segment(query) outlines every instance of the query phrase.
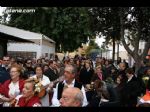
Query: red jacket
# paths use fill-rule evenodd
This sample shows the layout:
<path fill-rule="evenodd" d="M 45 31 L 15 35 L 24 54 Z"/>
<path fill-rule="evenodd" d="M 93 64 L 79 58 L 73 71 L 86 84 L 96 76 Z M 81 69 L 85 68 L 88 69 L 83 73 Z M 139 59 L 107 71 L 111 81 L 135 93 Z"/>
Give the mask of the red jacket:
<path fill-rule="evenodd" d="M 5 97 L 9 97 L 8 92 L 9 94 L 9 85 L 11 82 L 11 80 L 8 80 L 4 82 L 0 87 L 0 94 L 6 95 L 5 96 Z M 24 86 L 24 81 L 25 80 L 21 79 L 19 81 L 19 89 L 21 93 Z"/>
<path fill-rule="evenodd" d="M 26 103 L 25 100 L 27 98 L 23 97 L 19 98 L 18 104 L 16 104 L 20 107 L 31 107 L 35 104 L 42 104 L 40 102 L 40 98 L 38 96 L 35 96 L 31 97 Z"/>

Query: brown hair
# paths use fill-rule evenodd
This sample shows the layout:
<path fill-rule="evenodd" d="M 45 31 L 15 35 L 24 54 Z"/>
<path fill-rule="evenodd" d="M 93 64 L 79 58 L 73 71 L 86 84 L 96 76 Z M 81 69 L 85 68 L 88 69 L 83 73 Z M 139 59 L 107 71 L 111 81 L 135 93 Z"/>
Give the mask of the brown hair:
<path fill-rule="evenodd" d="M 10 69 L 15 68 L 16 68 L 19 73 L 22 73 L 22 67 L 21 66 L 17 64 L 13 64 Z"/>
<path fill-rule="evenodd" d="M 131 68 L 127 68 L 126 73 L 133 74 L 134 74 L 134 70 Z"/>
<path fill-rule="evenodd" d="M 36 82 L 32 79 L 28 79 L 26 80 L 25 81 L 25 85 L 27 83 L 31 83 L 33 87 L 34 95 L 37 96 L 38 94 L 39 93 L 35 91 L 36 87 L 35 88 Z"/>

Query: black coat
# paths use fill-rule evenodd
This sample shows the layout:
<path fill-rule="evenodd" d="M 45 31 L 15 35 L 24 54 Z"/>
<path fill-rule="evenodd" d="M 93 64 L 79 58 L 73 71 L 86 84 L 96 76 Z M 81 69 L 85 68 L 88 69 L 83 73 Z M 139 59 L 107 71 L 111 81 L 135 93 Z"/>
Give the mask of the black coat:
<path fill-rule="evenodd" d="M 3 67 L 0 66 L 0 83 L 4 83 L 6 80 L 10 79 L 10 77 L 9 70 L 7 70 Z"/>
<path fill-rule="evenodd" d="M 120 92 L 121 98 L 121 102 L 122 106 L 136 106 L 137 102 L 137 98 L 139 95 L 139 87 L 137 78 L 134 76 L 133 76 L 131 80 L 128 82 L 126 82 L 124 86 Z"/>
<path fill-rule="evenodd" d="M 58 77 L 59 79 L 58 71 L 55 72 L 57 73 L 53 72 L 55 71 L 50 68 L 44 72 L 44 76 L 45 75 L 50 79 L 48 80 L 53 81 L 57 79 Z"/>
<path fill-rule="evenodd" d="M 83 84 L 90 84 L 94 73 L 94 70 L 92 69 L 91 68 L 88 72 L 86 68 L 82 68 L 84 69 L 81 69 L 79 77 L 80 82 Z"/>

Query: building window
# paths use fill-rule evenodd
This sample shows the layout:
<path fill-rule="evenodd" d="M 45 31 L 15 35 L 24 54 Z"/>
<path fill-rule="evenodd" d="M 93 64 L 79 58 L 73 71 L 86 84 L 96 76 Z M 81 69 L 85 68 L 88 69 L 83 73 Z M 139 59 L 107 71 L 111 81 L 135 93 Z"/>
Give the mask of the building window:
<path fill-rule="evenodd" d="M 21 51 L 23 52 L 19 51 L 8 51 L 8 55 L 9 55 L 15 58 L 20 57 L 25 58 L 23 59 L 30 58 L 36 58 L 36 54 L 38 53 L 34 52 L 25 52 Z"/>
<path fill-rule="evenodd" d="M 48 53 L 45 53 L 45 57 L 48 57 Z"/>

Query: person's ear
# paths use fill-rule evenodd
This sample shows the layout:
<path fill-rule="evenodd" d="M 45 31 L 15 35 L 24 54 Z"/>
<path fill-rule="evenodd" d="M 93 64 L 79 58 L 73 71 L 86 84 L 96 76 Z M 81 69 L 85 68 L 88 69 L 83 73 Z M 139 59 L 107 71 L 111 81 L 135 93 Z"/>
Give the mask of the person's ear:
<path fill-rule="evenodd" d="M 80 102 L 79 101 L 75 101 L 75 105 L 76 107 L 80 106 Z"/>

